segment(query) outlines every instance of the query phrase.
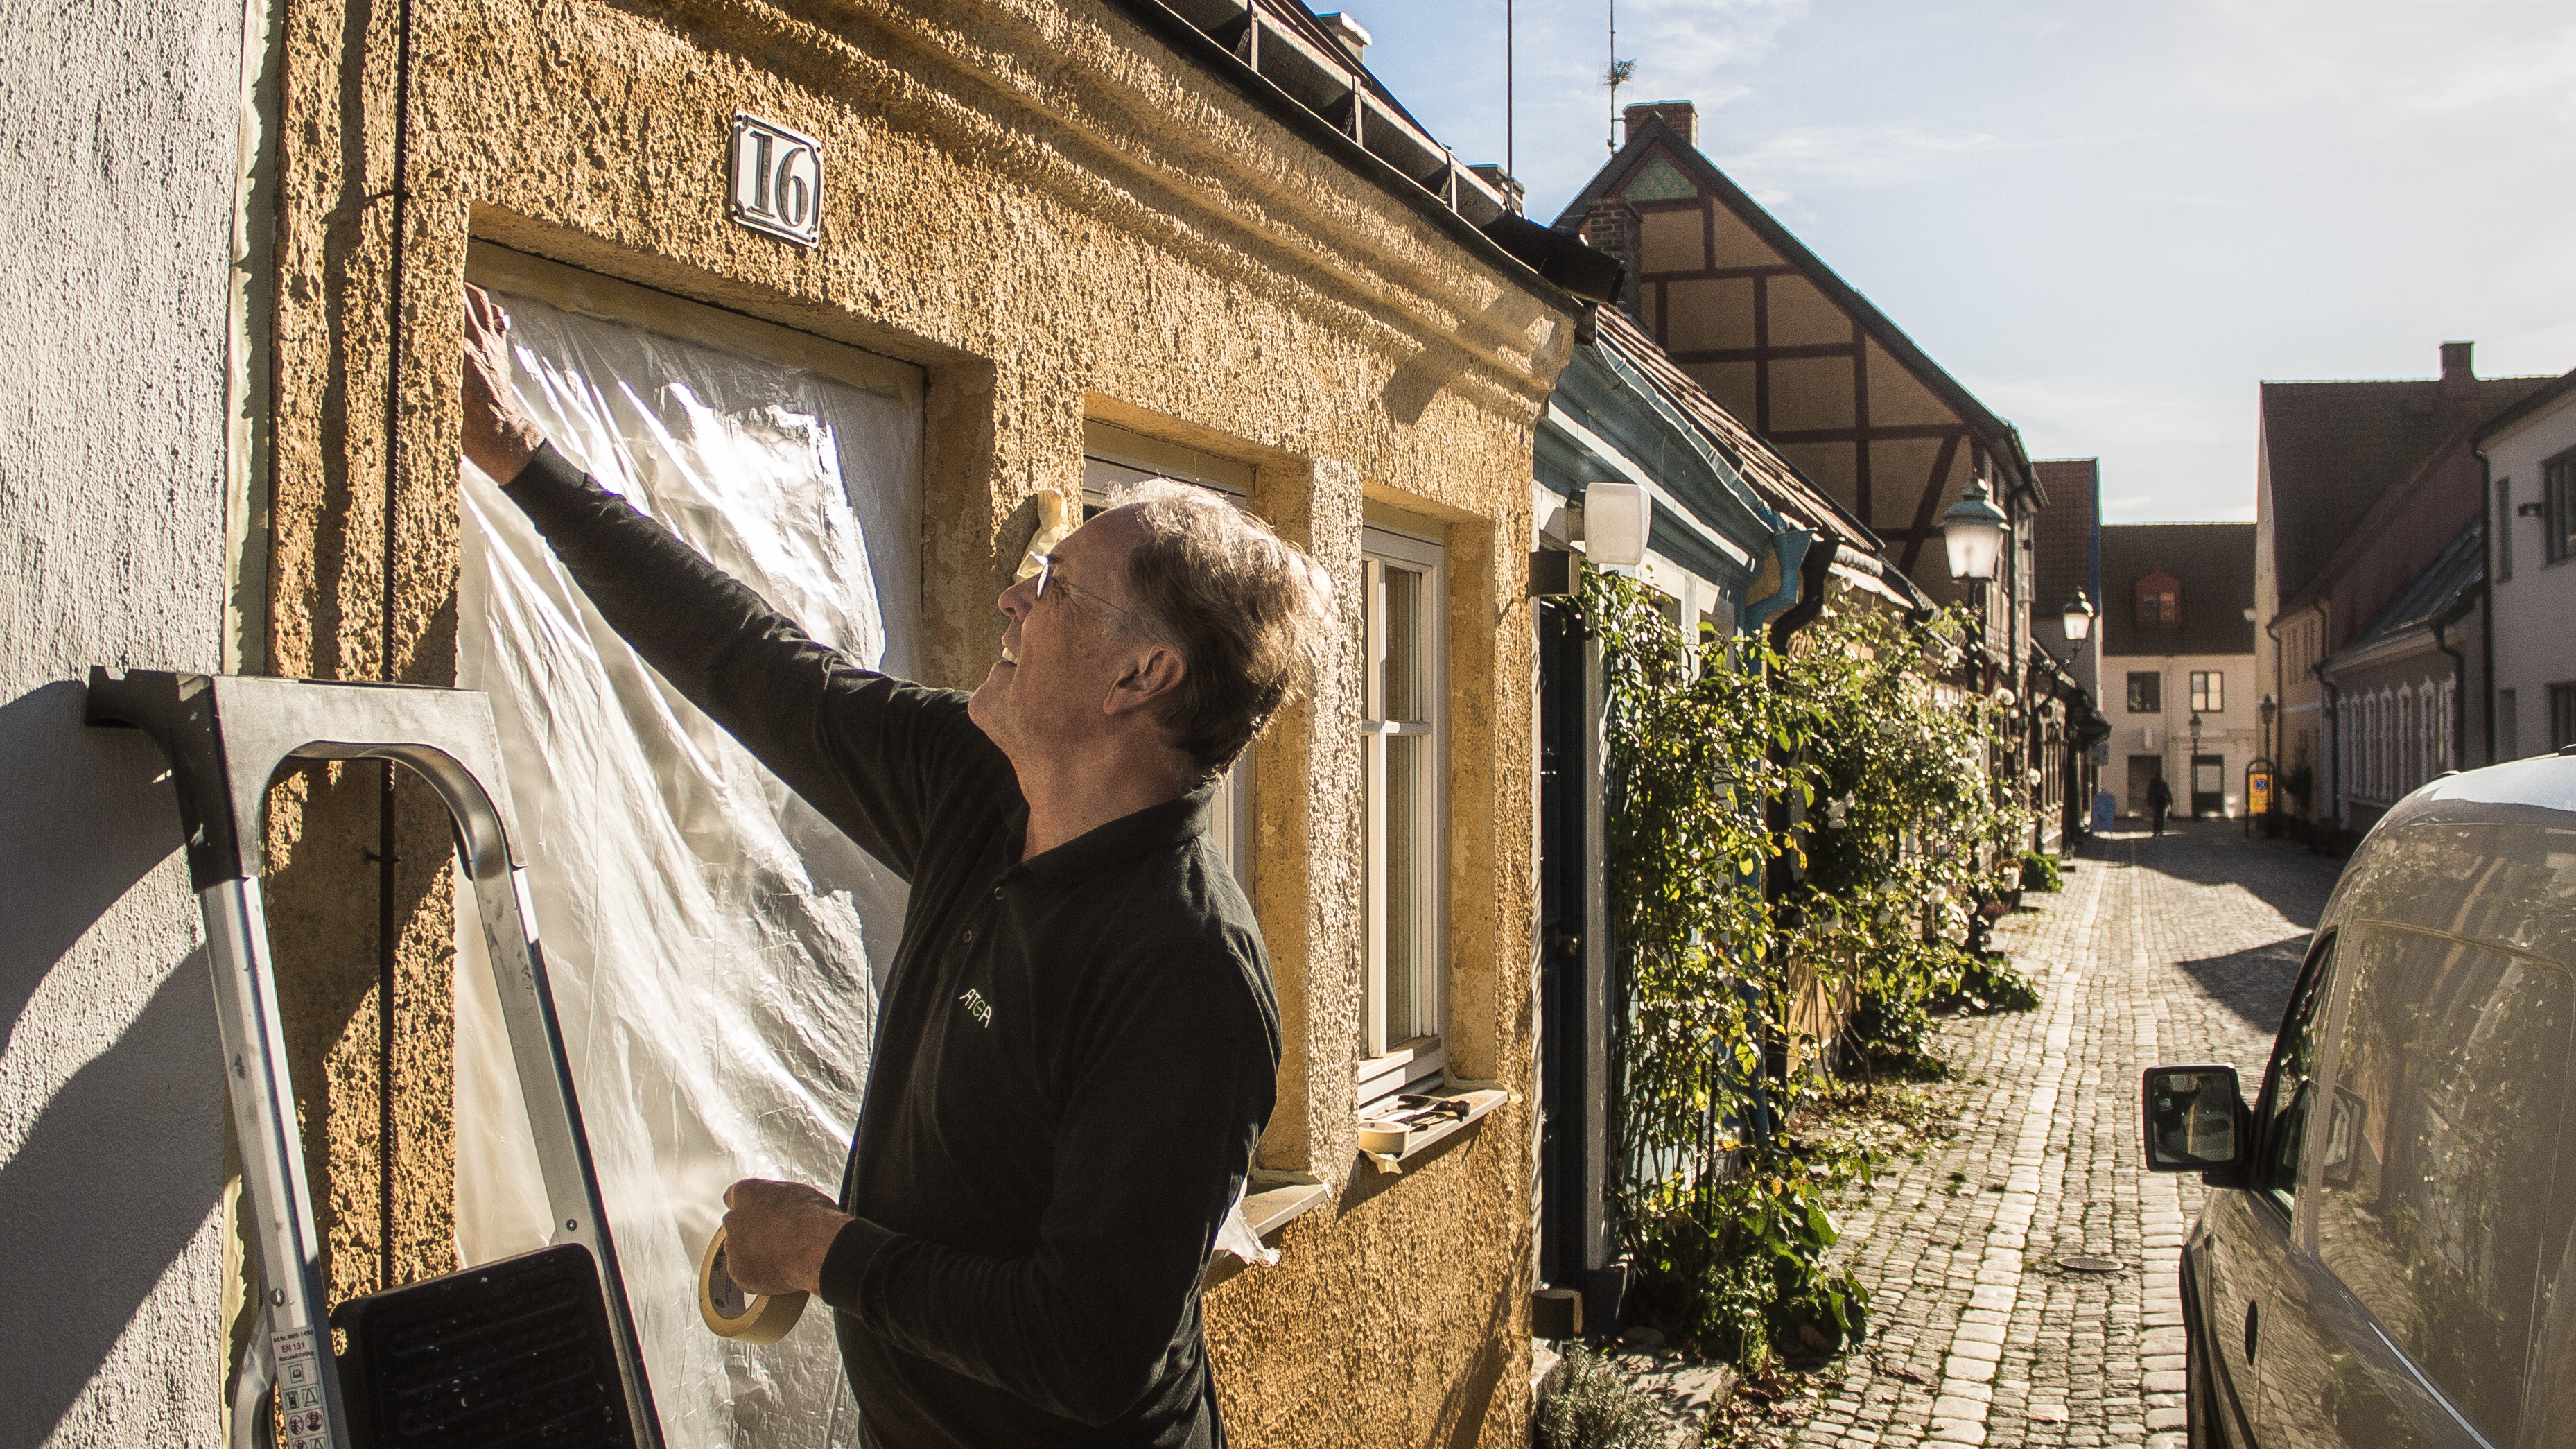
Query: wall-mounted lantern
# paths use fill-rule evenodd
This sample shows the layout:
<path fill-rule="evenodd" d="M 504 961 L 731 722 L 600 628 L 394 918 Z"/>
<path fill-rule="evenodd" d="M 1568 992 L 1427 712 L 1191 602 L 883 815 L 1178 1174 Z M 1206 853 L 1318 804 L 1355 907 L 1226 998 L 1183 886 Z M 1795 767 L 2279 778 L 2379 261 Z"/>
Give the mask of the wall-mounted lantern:
<path fill-rule="evenodd" d="M 1971 477 L 1957 503 L 1943 513 L 1941 520 L 1953 578 L 1964 581 L 1989 581 L 1996 578 L 2010 520 L 1990 502 L 1982 480 Z"/>
<path fill-rule="evenodd" d="M 1583 542 L 1588 560 L 1598 566 L 1634 566 L 1644 559 L 1648 544 L 1651 510 L 1645 489 L 1637 483 L 1601 481 L 1588 483 L 1569 509 L 1573 537 Z"/>
<path fill-rule="evenodd" d="M 2061 620 L 2065 638 L 2072 643 L 2080 643 L 2088 639 L 2096 611 L 2081 588 L 2061 609 Z"/>

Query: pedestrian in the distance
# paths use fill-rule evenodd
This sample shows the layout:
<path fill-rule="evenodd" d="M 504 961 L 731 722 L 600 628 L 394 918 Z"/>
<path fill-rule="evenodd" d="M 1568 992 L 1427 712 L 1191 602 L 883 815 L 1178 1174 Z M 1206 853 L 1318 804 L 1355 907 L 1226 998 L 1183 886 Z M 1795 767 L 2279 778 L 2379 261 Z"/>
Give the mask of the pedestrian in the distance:
<path fill-rule="evenodd" d="M 2173 801 L 2173 795 L 2165 780 L 2159 776 L 2151 779 L 2147 789 L 2147 800 L 2152 816 L 2154 835 L 2159 836 L 2165 833 L 2167 816 Z"/>

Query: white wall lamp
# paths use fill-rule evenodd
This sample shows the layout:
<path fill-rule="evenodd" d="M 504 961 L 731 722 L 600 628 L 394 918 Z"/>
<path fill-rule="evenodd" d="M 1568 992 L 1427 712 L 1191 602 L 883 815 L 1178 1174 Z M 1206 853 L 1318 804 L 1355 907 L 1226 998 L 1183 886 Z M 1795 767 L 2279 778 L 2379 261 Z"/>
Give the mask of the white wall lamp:
<path fill-rule="evenodd" d="M 1571 501 L 1568 508 L 1571 537 L 1584 543 L 1587 559 L 1597 566 L 1633 566 L 1644 560 L 1647 549 L 1652 509 L 1644 488 L 1637 483 L 1600 481 L 1587 483 L 1582 493 Z"/>

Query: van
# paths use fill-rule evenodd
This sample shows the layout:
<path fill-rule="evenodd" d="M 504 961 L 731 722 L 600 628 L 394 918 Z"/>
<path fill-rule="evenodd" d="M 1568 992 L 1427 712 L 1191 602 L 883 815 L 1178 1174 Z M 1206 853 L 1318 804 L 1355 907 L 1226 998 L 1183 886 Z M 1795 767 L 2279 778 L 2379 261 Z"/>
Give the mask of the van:
<path fill-rule="evenodd" d="M 2142 1119 L 2147 1168 L 2201 1172 L 2212 1191 L 2181 1252 L 2189 1443 L 2281 1449 L 2412 1445 L 2496 1449 L 2576 1449 L 2576 1143 L 2567 1130 L 2576 1093 L 2576 752 L 2438 778 L 2393 807 L 2358 847 L 2319 921 L 2251 1108 L 2232 1065 L 2160 1065 L 2144 1073 Z"/>

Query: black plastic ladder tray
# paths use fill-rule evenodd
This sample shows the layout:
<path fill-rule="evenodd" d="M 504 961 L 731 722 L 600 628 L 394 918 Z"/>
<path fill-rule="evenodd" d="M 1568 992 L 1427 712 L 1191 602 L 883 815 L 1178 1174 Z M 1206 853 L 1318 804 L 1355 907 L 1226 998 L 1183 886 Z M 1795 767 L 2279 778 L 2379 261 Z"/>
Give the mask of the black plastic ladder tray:
<path fill-rule="evenodd" d="M 452 816 L 462 868 L 470 879 L 554 1221 L 553 1246 L 579 1245 L 598 1276 L 627 1412 L 639 1449 L 660 1449 L 658 1423 L 551 1000 L 489 700 L 474 691 L 136 670 L 119 675 L 92 668 L 86 722 L 142 729 L 155 739 L 171 765 L 192 881 L 204 918 L 232 1111 L 255 1221 L 265 1321 L 235 1396 L 233 1443 L 251 1445 L 260 1399 L 275 1385 L 287 1449 L 359 1449 L 348 1391 L 333 1356 L 319 1267 L 319 1235 L 308 1191 L 262 903 L 262 810 L 270 778 L 286 760 L 394 760 L 431 784 Z"/>

